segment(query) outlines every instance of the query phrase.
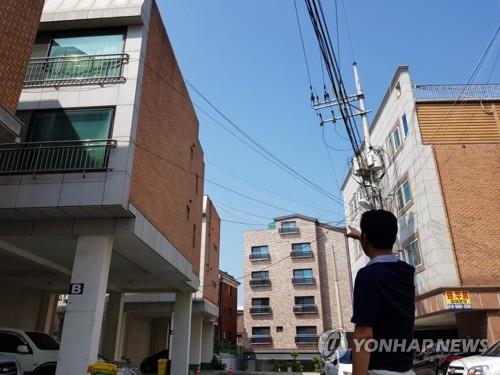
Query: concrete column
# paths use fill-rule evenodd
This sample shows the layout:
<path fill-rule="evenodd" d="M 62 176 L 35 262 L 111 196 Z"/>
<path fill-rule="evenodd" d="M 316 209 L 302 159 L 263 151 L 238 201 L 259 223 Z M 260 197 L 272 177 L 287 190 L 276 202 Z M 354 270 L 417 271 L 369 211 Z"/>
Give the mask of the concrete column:
<path fill-rule="evenodd" d="M 59 352 L 56 375 L 79 374 L 85 374 L 89 364 L 96 361 L 98 352 L 100 333 L 102 326 L 103 315 L 108 277 L 112 252 L 113 236 L 82 236 L 78 238 L 72 272 L 71 283 L 78 283 L 83 284 L 82 294 L 70 295 L 65 314 L 61 343 L 61 348 Z"/>
<path fill-rule="evenodd" d="M 118 292 L 112 292 L 109 294 L 106 312 L 106 320 L 105 329 L 103 337 L 102 354 L 106 359 L 113 360 L 119 360 L 120 356 L 119 354 L 121 334 L 124 302 L 124 293 Z"/>
<path fill-rule="evenodd" d="M 189 364 L 198 366 L 201 364 L 202 342 L 203 320 L 203 314 L 192 314 L 191 325 L 190 351 Z"/>
<path fill-rule="evenodd" d="M 173 317 L 174 325 L 173 329 L 172 344 L 170 349 L 171 361 L 171 374 L 180 375 L 187 375 L 188 371 L 190 344 L 191 326 L 192 300 L 192 293 L 188 292 L 178 292 L 176 295 Z"/>
<path fill-rule="evenodd" d="M 54 324 L 57 307 L 57 300 L 58 296 L 49 292 L 44 292 L 42 297 L 36 330 L 49 334 L 52 334 L 51 329 Z"/>
<path fill-rule="evenodd" d="M 203 323 L 202 340 L 202 346 L 201 363 L 209 363 L 212 361 L 214 348 L 214 323 L 210 321 L 206 321 Z"/>

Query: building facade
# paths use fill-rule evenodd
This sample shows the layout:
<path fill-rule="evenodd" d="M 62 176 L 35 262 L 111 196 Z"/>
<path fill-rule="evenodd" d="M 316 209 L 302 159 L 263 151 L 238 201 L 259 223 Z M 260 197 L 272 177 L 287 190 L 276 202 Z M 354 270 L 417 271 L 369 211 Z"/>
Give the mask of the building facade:
<path fill-rule="evenodd" d="M 345 230 L 318 222 L 316 219 L 300 215 L 291 215 L 275 218 L 275 227 L 269 229 L 244 232 L 244 274 L 250 276 L 245 280 L 244 319 L 244 328 L 248 334 L 253 353 L 248 367 L 260 370 L 271 370 L 279 361 L 286 362 L 292 360 L 291 353 L 297 352 L 299 360 L 311 364 L 312 356 L 318 353 L 317 347 L 319 336 L 325 331 L 337 328 L 342 328 L 352 333 L 352 325 L 350 321 L 352 313 L 352 292 L 345 235 Z"/>
<path fill-rule="evenodd" d="M 45 0 L 5 0 L 0 3 L 0 27 L 2 31 L 0 38 L 0 49 L 2 53 L 0 60 L 0 80 L 2 87 L 0 94 L 0 142 L 15 141 L 19 137 L 23 124 L 15 116 L 21 91 L 24 83 L 28 62 L 37 32 L 41 14 Z"/>
<path fill-rule="evenodd" d="M 17 115 L 23 124 L 16 144 L 8 140 L 0 145 L 0 260 L 6 267 L 0 276 L 4 301 L 15 293 L 19 310 L 28 303 L 34 294 L 40 294 L 41 311 L 49 311 L 53 297 L 70 292 L 64 318 L 57 374 L 85 373 L 88 365 L 95 361 L 100 347 L 112 358 L 119 359 L 121 330 L 124 326 L 125 293 L 175 293 L 175 300 L 171 313 L 175 322 L 170 342 L 172 373 L 188 373 L 193 303 L 192 294 L 199 289 L 204 166 L 202 149 L 198 139 L 198 123 L 157 6 L 153 0 L 136 0 L 93 2 L 82 0 L 46 0 L 24 80 Z M 9 305 L 8 321 L 1 321 L 0 325 L 28 327 L 41 318 L 16 313 Z M 139 321 L 137 325 L 139 333 L 147 325 Z M 166 326 L 162 323 L 164 337 L 168 337 Z M 102 323 L 106 305 L 106 322 Z"/>
<path fill-rule="evenodd" d="M 237 310 L 238 288 L 241 283 L 228 273 L 221 270 L 219 273 L 219 309 L 218 332 L 218 344 L 223 347 L 227 344 L 235 348 L 237 344 Z"/>
<path fill-rule="evenodd" d="M 498 246 L 498 223 L 500 219 L 500 206 L 491 187 L 500 184 L 500 175 L 494 172 L 500 164 L 500 124 L 499 119 L 500 85 L 416 85 L 412 82 L 407 66 L 398 68 L 370 128 L 372 144 L 384 146 L 386 173 L 382 181 L 385 207 L 398 217 L 399 232 L 395 249 L 401 258 L 416 267 L 416 319 L 417 333 L 445 336 L 487 338 L 491 343 L 500 338 L 500 261 Z M 349 173 L 342 187 L 348 224 L 358 225 L 363 208 L 363 192 L 359 190 L 359 185 Z M 349 239 L 352 276 L 368 261 L 357 242 Z"/>

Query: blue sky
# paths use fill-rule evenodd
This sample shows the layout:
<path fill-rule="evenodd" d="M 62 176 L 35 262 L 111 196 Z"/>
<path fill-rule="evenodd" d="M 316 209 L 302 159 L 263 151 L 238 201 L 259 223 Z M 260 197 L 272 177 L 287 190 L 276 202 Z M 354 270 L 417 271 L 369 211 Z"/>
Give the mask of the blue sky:
<path fill-rule="evenodd" d="M 341 123 L 324 128 L 327 143 L 341 151 L 330 150 L 332 164 L 322 140 L 322 131 L 310 106 L 307 75 L 296 21 L 293 0 L 157 0 L 172 44 L 183 75 L 232 120 L 261 144 L 293 168 L 340 198 L 338 186 L 344 180 L 349 153 Z M 338 8 L 341 69 L 349 92 L 354 92 L 351 65 L 354 57 L 359 66 L 368 108 L 375 112 L 398 65 L 409 65 L 414 83 L 465 83 L 500 21 L 500 0 L 494 0 L 425 0 L 413 1 L 391 0 L 338 0 Z M 287 210 L 317 217 L 329 222 L 342 220 L 343 207 L 281 171 L 229 134 L 204 114 L 198 111 L 201 141 L 205 152 L 206 178 L 255 198 Z M 205 189 L 218 206 L 221 217 L 225 220 L 264 225 L 286 212 L 244 198 L 206 182 Z M 242 231 L 260 227 L 256 225 L 223 222 L 221 236 L 221 268 L 237 277 L 242 276 Z M 298 7 L 313 84 L 319 91 L 322 86 L 319 52 L 303 0 L 297 0 Z M 500 67 L 493 65 L 500 49 L 498 39 L 475 82 L 500 82 Z M 334 0 L 323 0 L 333 40 L 336 45 Z M 208 105 L 192 92 L 192 100 L 213 114 Z"/>

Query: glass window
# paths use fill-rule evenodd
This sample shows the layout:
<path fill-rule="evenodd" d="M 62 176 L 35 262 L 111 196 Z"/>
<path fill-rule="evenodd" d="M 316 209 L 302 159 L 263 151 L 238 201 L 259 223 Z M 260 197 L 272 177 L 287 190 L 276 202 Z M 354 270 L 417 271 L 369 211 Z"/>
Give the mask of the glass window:
<path fill-rule="evenodd" d="M 300 297 L 295 297 L 295 304 L 298 305 L 314 305 L 315 303 L 314 296 L 298 296 Z"/>
<path fill-rule="evenodd" d="M 18 336 L 17 335 L 5 332 L 0 332 L 0 352 L 9 353 L 17 353 L 17 347 L 20 345 L 26 345 L 26 343 Z"/>
<path fill-rule="evenodd" d="M 252 327 L 252 335 L 257 336 L 269 336 L 270 334 L 270 327 Z"/>
<path fill-rule="evenodd" d="M 291 230 L 295 230 L 297 227 L 296 222 L 294 221 L 286 221 L 281 223 L 281 228 L 284 229 Z"/>
<path fill-rule="evenodd" d="M 269 306 L 269 298 L 252 298 L 252 306 Z"/>
<path fill-rule="evenodd" d="M 351 210 L 351 214 L 353 214 L 357 211 L 358 207 L 358 203 L 356 197 L 355 197 L 351 200 L 350 204 Z"/>
<path fill-rule="evenodd" d="M 79 140 L 86 140 L 109 139 L 113 109 L 109 108 L 103 109 L 62 110 L 56 110 L 38 111 L 34 113 L 30 126 L 28 140 L 29 142 L 50 141 Z"/>
<path fill-rule="evenodd" d="M 313 274 L 312 269 L 308 268 L 309 269 L 297 269 L 293 270 L 293 277 L 298 278 L 312 278 L 313 276 Z"/>
<path fill-rule="evenodd" d="M 313 335 L 317 333 L 317 327 L 315 326 L 298 326 L 297 325 L 296 330 L 297 335 Z"/>
<path fill-rule="evenodd" d="M 57 341 L 55 340 L 50 336 L 44 333 L 38 332 L 26 332 L 27 335 L 40 350 L 59 350 L 59 345 Z"/>
<path fill-rule="evenodd" d="M 269 253 L 268 248 L 268 246 L 253 246 L 251 249 L 251 254 L 256 255 L 267 254 Z"/>
<path fill-rule="evenodd" d="M 269 271 L 255 271 L 251 273 L 252 279 L 268 279 L 269 277 Z"/>
<path fill-rule="evenodd" d="M 283 332 L 283 326 L 277 326 L 276 328 L 276 332 Z"/>
<path fill-rule="evenodd" d="M 393 146 L 393 150 L 394 152 L 398 150 L 400 148 L 401 144 L 401 139 L 399 127 L 397 127 L 393 132 L 391 137 L 392 139 Z"/>
<path fill-rule="evenodd" d="M 292 244 L 292 249 L 293 251 L 310 252 L 311 250 L 311 244 L 309 243 L 294 243 L 296 244 Z"/>
<path fill-rule="evenodd" d="M 406 114 L 403 114 L 402 118 L 401 116 L 401 120 L 403 132 L 404 139 L 405 138 L 408 136 L 409 132 L 409 128 L 407 120 Z"/>
<path fill-rule="evenodd" d="M 412 242 L 406 247 L 405 248 L 405 254 L 408 265 L 409 264 L 415 267 L 416 267 L 422 264 L 422 261 L 419 247 L 419 243 L 418 239 L 417 239 Z"/>
<path fill-rule="evenodd" d="M 406 180 L 397 188 L 396 193 L 396 194 L 398 205 L 398 209 L 400 210 L 404 208 L 412 200 L 412 196 L 408 180 Z"/>
<path fill-rule="evenodd" d="M 123 30 L 113 30 L 97 33 L 88 31 L 83 33 L 78 34 L 74 33 L 63 35 L 53 37 L 50 46 L 49 56 L 53 57 L 57 56 L 90 55 L 119 54 L 123 52 L 124 45 L 125 31 Z"/>

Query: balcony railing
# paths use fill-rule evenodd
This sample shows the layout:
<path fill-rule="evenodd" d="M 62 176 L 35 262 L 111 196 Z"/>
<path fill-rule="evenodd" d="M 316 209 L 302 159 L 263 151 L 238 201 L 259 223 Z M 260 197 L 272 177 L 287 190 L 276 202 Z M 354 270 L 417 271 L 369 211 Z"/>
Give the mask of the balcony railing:
<path fill-rule="evenodd" d="M 271 314 L 271 307 L 267 305 L 263 305 L 261 306 L 254 306 L 250 307 L 250 314 L 255 315 L 266 315 Z"/>
<path fill-rule="evenodd" d="M 59 141 L 18 143 L 10 144 L 0 144 L 0 175 L 39 174 L 53 173 L 86 172 L 104 171 L 108 170 L 108 165 L 111 148 L 116 147 L 116 141 L 112 140 L 80 140 L 76 141 Z"/>
<path fill-rule="evenodd" d="M 292 250 L 290 254 L 290 257 L 293 258 L 304 258 L 313 257 L 313 252 L 310 250 Z"/>
<path fill-rule="evenodd" d="M 317 311 L 317 306 L 314 304 L 295 304 L 293 308 L 293 312 L 297 314 L 316 313 Z"/>
<path fill-rule="evenodd" d="M 261 287 L 270 286 L 271 284 L 271 280 L 267 278 L 258 278 L 256 279 L 250 279 L 249 285 L 253 287 Z"/>
<path fill-rule="evenodd" d="M 255 335 L 250 337 L 250 343 L 253 344 L 271 344 L 272 342 L 272 337 L 269 335 Z"/>
<path fill-rule="evenodd" d="M 500 98 L 500 84 L 477 84 L 465 85 L 456 84 L 454 85 L 415 85 L 413 88 L 414 97 L 418 100 L 447 100 L 470 99 L 496 99 Z"/>
<path fill-rule="evenodd" d="M 319 339 L 319 336 L 316 334 L 299 334 L 295 336 L 295 342 L 298 344 L 317 344 Z"/>
<path fill-rule="evenodd" d="M 315 283 L 315 278 L 313 277 L 293 277 L 292 279 L 292 283 L 295 285 L 314 285 Z"/>
<path fill-rule="evenodd" d="M 298 234 L 299 232 L 299 231 L 298 227 L 280 227 L 279 230 L 279 234 Z"/>
<path fill-rule="evenodd" d="M 126 81 L 122 74 L 123 65 L 129 61 L 129 54 L 107 54 L 105 55 L 83 55 L 35 58 L 30 59 L 24 84 L 24 87 L 68 86 L 73 85 L 97 84 L 112 83 L 120 83 Z"/>
<path fill-rule="evenodd" d="M 249 258 L 251 261 L 268 260 L 270 259 L 270 254 L 268 253 L 256 253 L 254 254 L 250 254 Z"/>

